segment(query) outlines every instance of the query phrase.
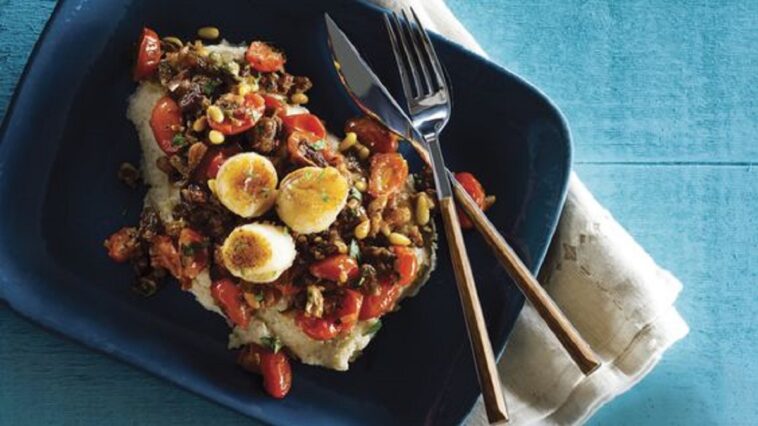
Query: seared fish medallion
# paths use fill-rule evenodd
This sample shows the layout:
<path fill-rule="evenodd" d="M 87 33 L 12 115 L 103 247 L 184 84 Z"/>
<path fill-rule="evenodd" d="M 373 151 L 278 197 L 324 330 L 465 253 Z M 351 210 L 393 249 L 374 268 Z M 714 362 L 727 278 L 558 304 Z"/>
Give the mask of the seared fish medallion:
<path fill-rule="evenodd" d="M 251 223 L 235 228 L 225 240 L 221 250 L 225 266 L 230 273 L 246 281 L 257 283 L 266 283 L 274 281 L 287 269 L 292 266 L 297 253 L 293 240 L 285 228 L 263 223 Z"/>
<path fill-rule="evenodd" d="M 276 170 L 269 159 L 252 151 L 235 155 L 224 162 L 218 172 L 215 182 L 215 192 L 220 202 L 231 211 L 244 218 L 252 218 L 261 216 L 272 207 L 276 199 L 276 187 L 278 179 Z"/>
<path fill-rule="evenodd" d="M 303 167 L 290 173 L 282 180 L 277 198 L 277 212 L 281 220 L 296 232 L 304 234 L 316 233 L 326 230 L 336 219 L 339 213 L 345 206 L 349 190 L 348 180 L 334 167 Z"/>

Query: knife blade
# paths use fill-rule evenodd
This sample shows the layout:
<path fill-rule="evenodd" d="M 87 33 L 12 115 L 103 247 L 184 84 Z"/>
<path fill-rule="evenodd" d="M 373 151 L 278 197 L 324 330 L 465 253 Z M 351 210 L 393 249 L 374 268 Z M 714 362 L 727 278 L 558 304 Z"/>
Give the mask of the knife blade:
<path fill-rule="evenodd" d="M 325 18 L 329 44 L 336 71 L 348 93 L 360 109 L 366 114 L 377 120 L 406 140 L 423 141 L 424 139 L 417 134 L 408 117 L 360 54 L 356 48 L 329 15 L 325 13 Z"/>

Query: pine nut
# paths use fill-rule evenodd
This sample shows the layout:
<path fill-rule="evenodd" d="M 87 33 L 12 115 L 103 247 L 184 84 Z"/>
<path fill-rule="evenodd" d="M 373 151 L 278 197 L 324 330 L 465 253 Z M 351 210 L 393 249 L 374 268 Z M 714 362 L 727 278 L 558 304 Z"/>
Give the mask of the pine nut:
<path fill-rule="evenodd" d="M 367 237 L 370 227 L 370 222 L 369 220 L 365 220 L 355 227 L 354 231 L 354 235 L 356 239 L 361 240 Z"/>
<path fill-rule="evenodd" d="M 225 118 L 224 115 L 223 111 L 218 106 L 212 105 L 208 107 L 207 111 L 208 117 L 212 120 L 217 123 L 219 123 L 223 122 Z"/>
<path fill-rule="evenodd" d="M 309 102 L 308 96 L 303 93 L 296 93 L 292 95 L 290 99 L 293 104 L 298 105 L 305 104 Z"/>
<path fill-rule="evenodd" d="M 352 132 L 348 132 L 343 140 L 340 144 L 339 146 L 339 150 L 344 152 L 353 146 L 357 143 L 357 137 L 356 133 Z"/>
<path fill-rule="evenodd" d="M 361 146 L 358 151 L 358 155 L 361 160 L 365 160 L 366 159 L 370 156 L 371 153 L 368 147 L 364 146 Z"/>
<path fill-rule="evenodd" d="M 390 234 L 388 238 L 390 243 L 394 245 L 405 246 L 407 246 L 411 244 L 411 243 L 410 239 L 406 236 L 402 234 L 394 232 Z"/>
<path fill-rule="evenodd" d="M 198 30 L 197 33 L 198 36 L 205 39 L 212 40 L 217 39 L 220 35 L 219 29 L 215 27 L 210 26 L 208 27 L 203 27 Z"/>
<path fill-rule="evenodd" d="M 193 131 L 197 132 L 199 133 L 204 131 L 206 127 L 207 122 L 205 117 L 201 117 L 196 120 L 193 123 L 192 127 Z"/>
<path fill-rule="evenodd" d="M 208 135 L 210 142 L 217 145 L 223 143 L 225 140 L 224 134 L 219 131 L 215 130 L 211 130 Z"/>
<path fill-rule="evenodd" d="M 430 219 L 430 215 L 428 199 L 425 193 L 419 193 L 416 203 L 416 210 L 415 215 L 417 224 L 422 225 L 426 225 Z"/>

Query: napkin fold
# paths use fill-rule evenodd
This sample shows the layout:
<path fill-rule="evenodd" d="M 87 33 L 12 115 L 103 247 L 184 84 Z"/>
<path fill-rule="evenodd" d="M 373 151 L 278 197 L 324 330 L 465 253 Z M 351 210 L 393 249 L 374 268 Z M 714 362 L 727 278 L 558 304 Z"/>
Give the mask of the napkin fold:
<path fill-rule="evenodd" d="M 543 424 L 560 425 L 583 423 L 601 406 L 637 383 L 654 367 L 668 348 L 688 333 L 689 328 L 673 305 L 682 287 L 681 283 L 653 260 L 596 200 L 576 175 L 572 172 L 566 203 L 539 278 L 542 284 L 578 330 L 602 359 L 603 365 L 589 377 L 583 375 L 528 302 L 519 317 L 498 366 L 513 425 Z M 455 17 L 442 0 L 372 0 L 379 5 L 392 10 L 412 6 L 427 27 L 481 55 L 487 56 L 474 38 Z M 486 414 L 480 398 L 467 421 L 470 425 L 487 424 Z"/>

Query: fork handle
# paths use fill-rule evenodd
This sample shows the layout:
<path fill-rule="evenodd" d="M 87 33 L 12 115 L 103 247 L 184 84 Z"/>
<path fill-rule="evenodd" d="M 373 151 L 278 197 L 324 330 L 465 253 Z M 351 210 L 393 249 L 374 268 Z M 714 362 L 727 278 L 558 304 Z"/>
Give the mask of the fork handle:
<path fill-rule="evenodd" d="M 440 208 L 457 285 L 474 358 L 487 414 L 490 424 L 508 422 L 508 416 L 495 358 L 487 331 L 473 275 L 466 250 L 454 202 L 452 197 L 440 198 Z"/>
<path fill-rule="evenodd" d="M 465 190 L 452 174 L 448 171 L 458 203 L 463 209 L 490 246 L 501 264 L 513 279 L 519 288 L 551 330 L 583 373 L 588 376 L 601 365 L 598 357 L 535 278 L 516 253 Z"/>

